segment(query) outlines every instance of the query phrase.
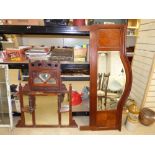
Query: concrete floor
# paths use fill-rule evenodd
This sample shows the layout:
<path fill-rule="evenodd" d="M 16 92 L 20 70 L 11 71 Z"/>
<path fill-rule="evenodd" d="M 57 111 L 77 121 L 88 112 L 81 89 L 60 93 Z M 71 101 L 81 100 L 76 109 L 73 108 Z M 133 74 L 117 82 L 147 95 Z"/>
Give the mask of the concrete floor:
<path fill-rule="evenodd" d="M 123 120 L 122 123 L 123 123 L 121 132 L 116 130 L 100 131 L 80 131 L 79 128 L 14 128 L 12 131 L 8 128 L 0 128 L 0 135 L 155 135 L 155 122 L 153 125 L 149 126 L 144 126 L 139 123 L 137 127 L 134 131 L 128 131 L 125 127 L 125 120 Z M 88 117 L 82 116 L 74 117 L 74 118 L 78 125 L 79 126 L 86 124 L 88 121 Z"/>
<path fill-rule="evenodd" d="M 14 127 L 12 131 L 8 128 L 0 128 L 0 135 L 155 135 L 155 122 L 153 125 L 149 126 L 144 126 L 139 123 L 138 124 L 137 128 L 133 131 L 128 131 L 125 126 L 126 116 L 127 118 L 127 113 L 125 112 L 123 112 L 122 123 L 122 128 L 121 132 L 116 130 L 102 131 L 80 131 L 79 127 L 82 126 L 88 125 L 89 123 L 89 117 L 87 116 L 76 116 L 72 118 L 77 122 L 78 128 L 18 128 Z M 49 124 L 53 123 L 58 124 L 57 115 L 57 104 L 56 100 L 54 103 L 54 98 L 52 98 L 52 105 L 51 102 L 51 98 L 50 100 L 47 96 L 46 98 L 40 97 L 41 98 L 36 98 L 37 103 L 36 113 L 37 123 L 42 124 L 42 123 Z M 26 124 L 31 124 L 32 120 L 31 121 L 31 116 L 30 114 L 26 114 Z M 14 126 L 15 126 L 19 118 L 20 117 L 14 117 Z M 65 118 L 64 119 L 64 124 L 67 124 L 68 120 L 68 115 L 66 118 L 66 116 L 61 119 Z M 24 102 L 27 103 L 29 102 Z M 46 103 L 46 107 L 45 105 Z"/>
<path fill-rule="evenodd" d="M 116 130 L 100 131 L 80 131 L 79 128 L 18 128 L 14 127 L 13 131 L 8 128 L 0 128 L 0 135 L 155 135 L 155 123 L 152 125 L 148 127 L 144 126 L 139 123 L 137 127 L 134 131 L 128 131 L 125 127 L 125 125 L 126 115 L 123 115 L 122 125 L 122 129 L 121 132 Z M 73 117 L 78 125 L 78 127 L 83 125 L 87 125 L 89 121 L 88 117 L 80 116 Z M 18 74 L 18 70 L 9 70 L 10 75 L 14 74 L 13 75 L 15 76 L 10 76 L 11 80 L 11 83 L 18 84 L 17 78 Z M 39 115 L 39 119 L 41 122 L 43 118 L 41 116 L 43 115 Z M 18 118 L 14 118 L 14 124 L 16 124 Z M 81 89 L 82 86 L 81 85 L 79 89 Z M 40 108 L 43 110 L 44 110 L 42 107 Z"/>
<path fill-rule="evenodd" d="M 88 125 L 89 123 L 89 117 L 83 116 L 76 116 L 73 118 L 76 122 L 78 126 L 78 128 L 18 128 L 14 127 L 14 129 L 12 131 L 8 128 L 0 128 L 0 135 L 108 135 L 153 135 L 151 134 L 155 135 L 155 123 L 152 125 L 148 127 L 144 126 L 139 123 L 137 127 L 134 131 L 129 131 L 125 128 L 125 124 L 127 113 L 123 112 L 122 125 L 122 130 L 121 132 L 116 130 L 102 131 L 80 131 L 79 127 L 84 125 Z M 40 124 L 49 124 L 53 123 L 58 124 L 57 115 L 57 106 L 56 97 L 54 103 L 54 98 L 51 99 L 47 97 L 38 97 L 40 98 L 36 98 L 37 107 L 36 109 L 36 113 L 37 123 Z M 31 124 L 31 116 L 30 114 L 26 114 L 26 124 Z M 68 117 L 67 115 L 64 117 L 62 119 L 64 118 L 64 124 L 68 124 Z M 20 117 L 14 117 L 14 126 L 15 126 L 19 118 Z M 23 103 L 28 103 L 27 98 L 24 99 L 25 102 Z M 51 100 L 53 101 L 51 105 Z"/>

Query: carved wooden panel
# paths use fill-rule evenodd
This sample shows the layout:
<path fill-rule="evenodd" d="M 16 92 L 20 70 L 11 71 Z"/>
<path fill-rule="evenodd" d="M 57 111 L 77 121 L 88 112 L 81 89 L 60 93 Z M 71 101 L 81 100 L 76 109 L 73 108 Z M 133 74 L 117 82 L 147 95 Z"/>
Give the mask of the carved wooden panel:
<path fill-rule="evenodd" d="M 98 30 L 96 35 L 97 37 L 97 47 L 100 48 L 120 48 L 121 44 L 121 34 L 120 29 L 102 29 Z"/>
<path fill-rule="evenodd" d="M 101 126 L 106 127 L 115 128 L 116 124 L 116 111 L 98 111 L 96 115 L 96 126 L 100 126 L 99 127 Z"/>
<path fill-rule="evenodd" d="M 49 91 L 54 90 L 52 91 L 60 90 L 62 88 L 61 77 L 60 64 L 57 62 L 49 61 L 45 61 L 46 60 L 42 61 L 38 61 L 30 62 L 29 65 L 29 85 L 31 88 L 31 90 L 40 90 Z"/>

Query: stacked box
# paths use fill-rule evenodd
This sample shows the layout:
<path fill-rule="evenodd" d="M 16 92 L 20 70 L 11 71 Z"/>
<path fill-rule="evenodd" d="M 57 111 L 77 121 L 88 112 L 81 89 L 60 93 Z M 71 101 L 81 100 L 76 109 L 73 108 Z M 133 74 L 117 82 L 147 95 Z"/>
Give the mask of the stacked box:
<path fill-rule="evenodd" d="M 40 19 L 4 19 L 3 21 L 3 25 L 37 25 L 44 26 L 44 21 Z"/>
<path fill-rule="evenodd" d="M 74 48 L 74 62 L 85 62 L 86 61 L 87 53 L 87 48 Z"/>

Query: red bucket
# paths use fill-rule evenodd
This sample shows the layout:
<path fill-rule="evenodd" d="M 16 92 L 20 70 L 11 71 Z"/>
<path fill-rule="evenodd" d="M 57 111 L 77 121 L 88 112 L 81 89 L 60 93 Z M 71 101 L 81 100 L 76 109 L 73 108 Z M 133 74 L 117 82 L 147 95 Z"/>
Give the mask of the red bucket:
<path fill-rule="evenodd" d="M 73 91 L 72 94 L 72 104 L 73 106 L 78 105 L 82 103 L 82 99 L 81 94 L 80 95 L 77 91 Z"/>

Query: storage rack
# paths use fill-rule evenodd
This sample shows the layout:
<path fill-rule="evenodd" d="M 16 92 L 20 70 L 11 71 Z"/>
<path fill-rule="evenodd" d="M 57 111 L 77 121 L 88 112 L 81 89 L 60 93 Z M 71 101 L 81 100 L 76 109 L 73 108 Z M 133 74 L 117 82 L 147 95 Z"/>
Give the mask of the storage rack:
<path fill-rule="evenodd" d="M 79 36 L 89 36 L 89 31 L 87 31 L 87 26 L 77 27 L 79 26 L 35 26 L 23 25 L 25 26 L 19 25 L 0 25 L 0 34 L 10 34 L 29 35 L 57 35 L 64 36 L 62 35 Z M 88 70 L 88 74 L 89 72 L 89 62 L 75 62 L 63 63 L 62 61 L 61 65 L 61 69 L 63 73 L 63 70 L 69 67 L 70 69 L 73 68 L 84 68 Z M 28 61 L 20 62 L 11 62 L 7 61 L 5 62 L 0 62 L 0 64 L 8 64 L 10 70 L 11 69 L 19 69 L 23 70 L 24 69 L 28 70 Z M 90 80 L 90 76 L 88 75 L 84 76 L 72 76 L 68 77 L 62 76 L 62 80 L 65 81 L 88 81 Z M 87 111 L 80 111 L 76 112 L 73 112 L 73 115 L 89 115 L 89 112 Z"/>
<path fill-rule="evenodd" d="M 1 25 L 0 28 L 0 34 L 19 34 L 24 35 L 28 34 L 37 35 L 67 35 L 84 36 L 89 36 L 89 32 L 87 31 L 81 31 L 81 29 L 87 30 L 87 27 L 85 26 L 81 27 L 75 26 L 30 26 L 8 25 Z M 8 64 L 9 68 L 12 69 L 28 69 L 28 61 L 20 62 L 10 62 L 6 61 L 8 62 L 0 62 L 0 64 Z M 80 81 L 81 80 L 85 80 L 83 81 L 89 80 L 89 76 L 85 77 L 76 77 L 78 78 L 72 77 L 74 78 L 68 77 L 62 77 L 63 80 L 67 80 L 71 81 L 76 79 L 76 80 Z M 80 69 L 82 65 L 85 69 L 85 66 L 88 70 L 89 68 L 89 63 L 74 63 L 70 62 L 67 66 L 70 64 L 70 67 L 73 66 L 78 68 L 80 65 Z M 61 63 L 61 68 L 63 68 L 64 69 L 66 65 L 63 63 Z"/>

